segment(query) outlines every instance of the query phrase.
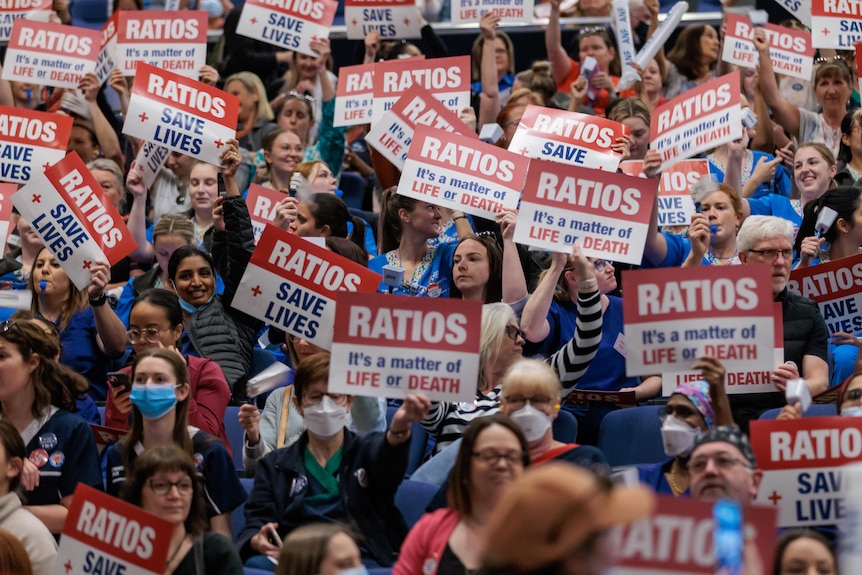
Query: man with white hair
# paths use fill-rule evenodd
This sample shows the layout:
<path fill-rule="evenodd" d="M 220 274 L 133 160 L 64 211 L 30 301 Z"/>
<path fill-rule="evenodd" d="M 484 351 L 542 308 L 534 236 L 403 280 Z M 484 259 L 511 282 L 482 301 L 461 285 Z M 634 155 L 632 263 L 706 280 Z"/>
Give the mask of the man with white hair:
<path fill-rule="evenodd" d="M 782 394 L 759 394 L 755 396 L 731 396 L 735 421 L 746 431 L 748 421 L 755 418 L 764 410 L 784 405 L 783 395 L 788 381 L 803 376 L 812 396 L 824 391 L 828 386 L 827 342 L 828 334 L 825 323 L 816 304 L 812 301 L 788 290 L 787 284 L 792 265 L 794 229 L 792 223 L 785 219 L 773 216 L 749 216 L 742 225 L 737 236 L 739 258 L 743 264 L 763 264 L 771 266 L 772 291 L 775 302 L 781 302 L 783 319 L 784 363 L 772 371 L 772 380 Z"/>

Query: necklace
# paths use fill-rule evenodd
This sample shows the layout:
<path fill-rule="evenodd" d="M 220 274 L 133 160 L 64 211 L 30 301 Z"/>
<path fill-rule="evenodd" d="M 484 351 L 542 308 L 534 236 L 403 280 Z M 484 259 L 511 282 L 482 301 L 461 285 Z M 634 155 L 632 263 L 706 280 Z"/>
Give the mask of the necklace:
<path fill-rule="evenodd" d="M 672 465 L 670 472 L 668 475 L 668 481 L 671 488 L 674 496 L 678 496 L 682 494 L 686 489 L 681 488 L 677 482 L 677 477 L 676 473 L 677 465 L 676 459 Z"/>
<path fill-rule="evenodd" d="M 166 568 L 171 565 L 180 550 L 183 546 L 188 536 L 189 535 L 184 535 L 184 536 L 168 559 L 166 563 Z"/>

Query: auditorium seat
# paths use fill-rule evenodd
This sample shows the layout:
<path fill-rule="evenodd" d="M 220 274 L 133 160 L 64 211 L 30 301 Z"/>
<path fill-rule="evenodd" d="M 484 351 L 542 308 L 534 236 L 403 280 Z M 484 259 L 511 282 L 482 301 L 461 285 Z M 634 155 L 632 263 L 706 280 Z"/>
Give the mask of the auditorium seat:
<path fill-rule="evenodd" d="M 598 447 L 606 456 L 610 465 L 614 467 L 661 462 L 666 459 L 660 432 L 661 424 L 657 406 L 641 406 L 612 411 L 605 416 L 600 427 Z"/>
<path fill-rule="evenodd" d="M 825 417 L 837 415 L 837 407 L 833 404 L 813 404 L 803 413 L 803 417 Z M 761 420 L 773 420 L 777 418 L 782 408 L 775 408 L 766 411 L 761 414 L 758 419 Z"/>

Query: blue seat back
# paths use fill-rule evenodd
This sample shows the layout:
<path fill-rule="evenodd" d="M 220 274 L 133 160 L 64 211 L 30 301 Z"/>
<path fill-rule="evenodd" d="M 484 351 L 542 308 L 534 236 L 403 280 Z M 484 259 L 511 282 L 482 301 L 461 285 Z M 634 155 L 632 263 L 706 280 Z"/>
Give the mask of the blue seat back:
<path fill-rule="evenodd" d="M 835 404 L 813 404 L 803 413 L 803 417 L 825 417 L 837 415 L 837 409 Z M 775 408 L 766 411 L 761 414 L 758 419 L 761 420 L 773 420 L 777 418 L 782 408 Z"/>
<path fill-rule="evenodd" d="M 409 478 L 422 463 L 424 459 L 429 436 L 425 429 L 416 421 L 410 425 L 412 431 L 407 470 L 406 469 L 405 478 Z M 388 406 L 386 415 L 387 427 L 390 425 L 393 417 L 398 408 L 397 406 Z"/>
<path fill-rule="evenodd" d="M 397 491 L 395 497 L 395 504 L 404 518 L 408 528 L 412 528 L 425 512 L 425 509 L 438 490 L 438 487 L 432 484 L 407 479 L 402 482 Z"/>
<path fill-rule="evenodd" d="M 245 521 L 244 510 L 245 502 L 244 502 L 232 511 L 231 518 L 231 529 L 233 542 L 236 543 L 238 534 L 245 525 Z M 239 478 L 241 484 L 246 491 L 247 494 L 250 493 L 253 485 L 253 479 L 249 478 Z"/>
<path fill-rule="evenodd" d="M 239 423 L 238 418 L 239 406 L 228 406 L 225 411 L 224 424 L 226 433 L 231 446 L 235 468 L 239 470 L 244 470 L 242 459 L 244 430 Z"/>
<path fill-rule="evenodd" d="M 600 426 L 598 447 L 606 456 L 609 464 L 614 467 L 659 462 L 666 459 L 660 432 L 661 424 L 657 406 L 641 406 L 612 411 L 605 416 Z"/>
<path fill-rule="evenodd" d="M 553 421 L 552 430 L 553 438 L 557 441 L 564 443 L 575 443 L 578 432 L 578 425 L 577 420 L 572 413 L 561 409 Z"/>

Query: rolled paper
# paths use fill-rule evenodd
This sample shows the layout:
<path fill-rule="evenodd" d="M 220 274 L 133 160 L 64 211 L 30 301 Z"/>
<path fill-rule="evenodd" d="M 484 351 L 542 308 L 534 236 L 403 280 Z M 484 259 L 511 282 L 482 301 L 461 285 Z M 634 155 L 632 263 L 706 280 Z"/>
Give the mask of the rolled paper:
<path fill-rule="evenodd" d="M 632 60 L 644 70 L 660 49 L 666 42 L 677 27 L 683 16 L 688 10 L 688 2 L 682 1 L 676 3 L 668 13 L 665 19 Z M 639 75 L 634 69 L 628 68 L 623 74 L 617 86 L 617 91 L 625 90 L 641 79 Z"/>
<path fill-rule="evenodd" d="M 629 0 L 613 0 L 612 7 L 614 22 L 614 32 L 616 39 L 621 61 L 623 68 L 623 72 L 634 72 L 629 65 L 635 56 L 634 43 L 633 45 Z"/>

